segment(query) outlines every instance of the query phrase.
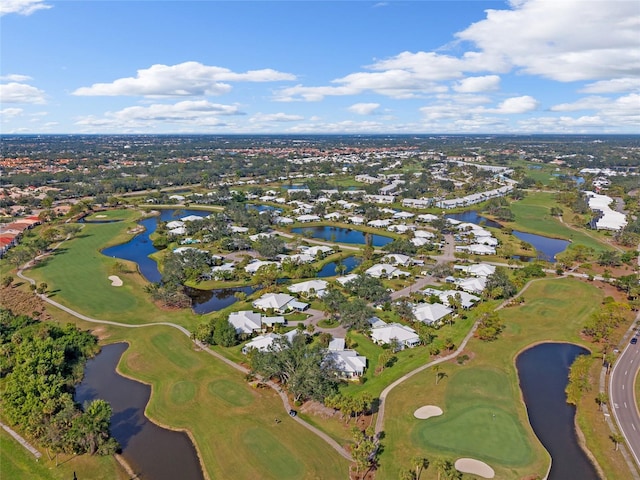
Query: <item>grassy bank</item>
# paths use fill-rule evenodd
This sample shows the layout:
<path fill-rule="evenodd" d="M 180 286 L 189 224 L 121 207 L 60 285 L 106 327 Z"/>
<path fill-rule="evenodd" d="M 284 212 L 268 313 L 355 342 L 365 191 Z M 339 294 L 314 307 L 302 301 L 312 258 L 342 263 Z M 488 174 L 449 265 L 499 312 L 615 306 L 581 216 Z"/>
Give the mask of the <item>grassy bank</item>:
<path fill-rule="evenodd" d="M 473 338 L 465 352 L 471 358 L 464 366 L 452 361 L 440 367 L 444 377 L 435 385 L 436 373 L 432 370 L 421 372 L 390 393 L 387 402 L 384 445 L 378 479 L 396 479 L 400 469 L 409 467 L 412 455 L 423 455 L 433 460 L 442 457 L 454 458 L 470 456 L 487 462 L 496 470 L 496 478 L 509 479 L 535 474 L 544 475 L 548 465 L 548 456 L 529 427 L 525 409 L 522 403 L 514 361 L 520 351 L 535 343 L 547 340 L 564 341 L 585 344 L 579 335 L 580 328 L 587 316 L 598 307 L 603 296 L 601 291 L 591 285 L 572 279 L 545 279 L 532 283 L 525 293 L 526 303 L 522 306 L 506 308 L 500 314 L 507 328 L 496 342 L 483 342 Z M 429 404 L 441 406 L 445 412 L 443 416 L 425 421 L 415 419 L 412 414 L 418 407 Z M 425 478 L 436 478 L 436 471 L 429 469 Z"/>

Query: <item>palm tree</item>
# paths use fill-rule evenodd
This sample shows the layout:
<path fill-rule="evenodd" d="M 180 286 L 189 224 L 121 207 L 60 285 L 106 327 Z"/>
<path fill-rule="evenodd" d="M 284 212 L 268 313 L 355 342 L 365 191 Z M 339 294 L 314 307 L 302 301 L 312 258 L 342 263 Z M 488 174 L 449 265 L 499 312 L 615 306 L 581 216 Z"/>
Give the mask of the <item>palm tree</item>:
<path fill-rule="evenodd" d="M 619 447 L 620 444 L 624 441 L 624 437 L 620 434 L 612 434 L 611 436 L 610 434 L 610 439 L 614 442 L 615 446 L 615 450 L 618 451 Z"/>
<path fill-rule="evenodd" d="M 599 407 L 599 410 L 602 410 L 603 406 L 603 405 L 608 404 L 609 400 L 608 394 L 605 392 L 599 392 L 595 400 Z"/>
<path fill-rule="evenodd" d="M 422 471 L 428 468 L 430 464 L 429 460 L 426 458 L 418 456 L 412 458 L 412 463 L 415 468 L 415 476 L 416 480 L 419 480 L 421 475 Z"/>

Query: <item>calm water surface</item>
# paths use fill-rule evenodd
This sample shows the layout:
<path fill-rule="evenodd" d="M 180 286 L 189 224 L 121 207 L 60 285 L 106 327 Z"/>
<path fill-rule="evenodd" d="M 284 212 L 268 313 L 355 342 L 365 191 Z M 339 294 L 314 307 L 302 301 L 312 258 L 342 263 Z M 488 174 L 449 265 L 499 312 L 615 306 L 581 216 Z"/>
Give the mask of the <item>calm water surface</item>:
<path fill-rule="evenodd" d="M 589 353 L 585 348 L 570 344 L 545 343 L 531 348 L 521 353 L 517 358 L 516 362 L 520 383 L 530 422 L 535 433 L 552 457 L 552 464 L 548 480 L 599 480 L 595 469 L 579 445 L 574 425 L 575 407 L 566 403 L 565 388 L 568 382 L 569 367 L 577 356 Z"/>
<path fill-rule="evenodd" d="M 340 227 L 318 226 L 313 227 L 301 227 L 292 229 L 292 233 L 303 234 L 308 233 L 312 238 L 321 239 L 327 241 L 334 241 L 340 243 L 365 245 L 365 232 Z M 380 247 L 392 242 L 393 238 L 386 236 L 376 234 L 372 234 L 372 245 Z"/>
<path fill-rule="evenodd" d="M 121 356 L 128 346 L 124 342 L 105 346 L 97 356 L 87 362 L 82 383 L 76 389 L 75 400 L 80 403 L 98 398 L 108 401 L 113 409 L 111 421 L 111 433 L 121 445 L 123 456 L 140 479 L 157 480 L 204 480 L 195 448 L 186 433 L 168 430 L 157 426 L 144 416 L 144 409 L 150 397 L 151 387 L 121 376 L 115 370 Z"/>
<path fill-rule="evenodd" d="M 516 230 L 512 230 L 512 234 L 517 238 L 526 242 L 532 245 L 536 251 L 538 259 L 551 262 L 555 262 L 555 255 L 562 252 L 566 249 L 570 242 L 566 240 L 552 238 L 530 233 L 523 232 Z M 451 218 L 461 221 L 494 228 L 502 228 L 502 224 L 481 216 L 477 211 L 468 211 L 463 213 L 449 214 L 445 215 L 445 218 Z"/>

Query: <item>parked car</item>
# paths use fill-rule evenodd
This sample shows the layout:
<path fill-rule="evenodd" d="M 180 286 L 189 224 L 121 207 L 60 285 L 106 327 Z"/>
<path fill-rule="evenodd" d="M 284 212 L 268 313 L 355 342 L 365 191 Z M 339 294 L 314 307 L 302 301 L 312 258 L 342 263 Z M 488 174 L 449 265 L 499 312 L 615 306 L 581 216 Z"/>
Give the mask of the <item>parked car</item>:
<path fill-rule="evenodd" d="M 291 417 L 295 417 L 297 415 L 297 411 L 295 410 L 291 410 L 290 409 L 289 414 Z"/>
<path fill-rule="evenodd" d="M 630 342 L 632 344 L 637 344 L 638 340 L 638 338 L 634 337 L 633 337 Z"/>

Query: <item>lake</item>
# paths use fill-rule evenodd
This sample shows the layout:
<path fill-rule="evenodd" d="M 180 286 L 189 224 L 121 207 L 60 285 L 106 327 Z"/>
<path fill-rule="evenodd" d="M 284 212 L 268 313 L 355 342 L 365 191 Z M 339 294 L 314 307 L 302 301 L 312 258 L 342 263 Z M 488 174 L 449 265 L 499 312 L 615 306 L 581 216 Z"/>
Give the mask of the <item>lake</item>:
<path fill-rule="evenodd" d="M 109 402 L 113 411 L 111 419 L 111 433 L 121 446 L 123 456 L 138 476 L 135 478 L 158 480 L 204 480 L 195 448 L 187 434 L 162 428 L 152 422 L 144 416 L 144 410 L 150 398 L 151 387 L 119 375 L 115 370 L 122 355 L 127 348 L 125 342 L 104 346 L 97 356 L 87 362 L 81 384 L 77 386 L 74 398 L 79 403 L 99 398 Z"/>
<path fill-rule="evenodd" d="M 303 234 L 301 235 L 309 234 L 312 238 L 321 239 L 327 241 L 334 241 L 339 243 L 365 245 L 365 232 L 340 227 L 320 226 L 314 227 L 300 227 L 292 229 L 292 233 Z M 380 247 L 392 242 L 393 238 L 387 236 L 376 234 L 371 234 L 373 246 Z"/>
<path fill-rule="evenodd" d="M 229 306 L 238 301 L 235 295 L 238 292 L 242 292 L 249 296 L 260 288 L 259 286 L 246 286 L 244 287 L 225 288 L 210 290 L 204 290 L 188 287 L 185 288 L 185 293 L 192 299 L 192 308 L 195 313 L 204 314 L 221 310 Z"/>
<path fill-rule="evenodd" d="M 568 479 L 595 480 L 599 478 L 593 465 L 579 445 L 574 423 L 575 407 L 566 403 L 565 388 L 568 382 L 569 368 L 576 357 L 590 353 L 586 349 L 572 344 L 560 343 L 544 343 L 526 350 L 517 356 L 516 363 L 521 389 L 531 425 L 536 435 L 552 457 L 551 470 L 547 480 L 564 480 Z"/>
<path fill-rule="evenodd" d="M 343 274 L 341 271 L 340 273 L 336 272 L 337 262 L 331 262 L 324 265 L 322 269 L 315 275 L 319 278 L 329 277 L 337 275 L 345 275 L 349 273 L 361 263 L 362 259 L 354 256 L 350 256 L 343 259 L 340 264 L 346 267 Z"/>
<path fill-rule="evenodd" d="M 555 256 L 559 253 L 563 252 L 568 246 L 570 242 L 566 240 L 558 239 L 539 235 L 516 230 L 512 230 L 512 234 L 517 238 L 530 244 L 536 251 L 538 259 L 551 262 L 555 262 Z M 481 216 L 477 211 L 469 211 L 461 213 L 445 215 L 445 218 L 450 218 L 461 221 L 489 227 L 502 229 L 504 227 L 499 223 Z"/>

